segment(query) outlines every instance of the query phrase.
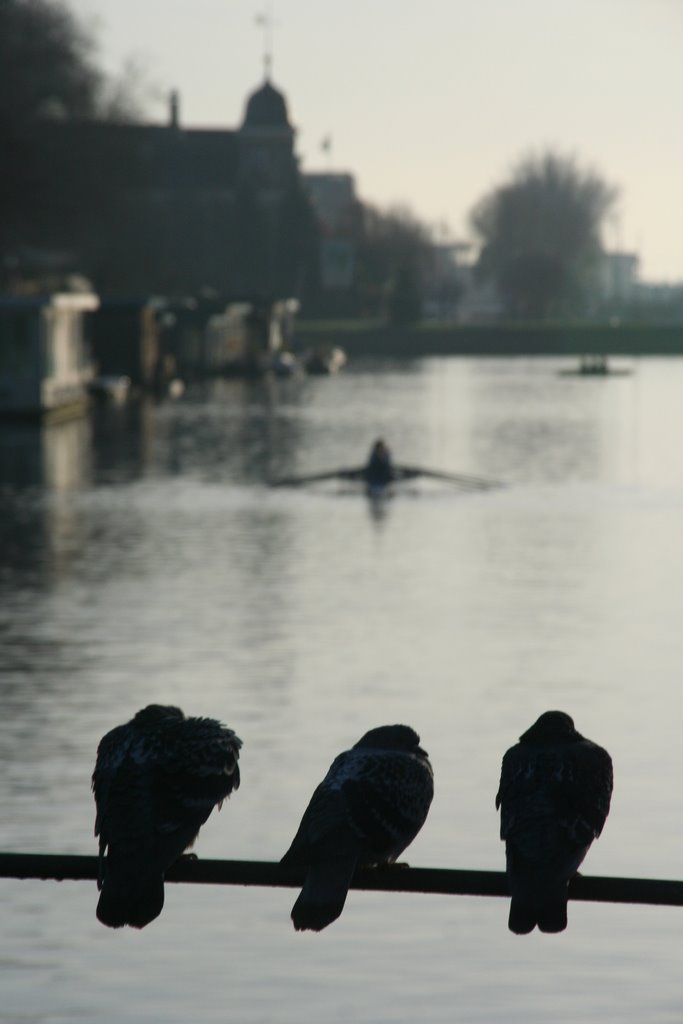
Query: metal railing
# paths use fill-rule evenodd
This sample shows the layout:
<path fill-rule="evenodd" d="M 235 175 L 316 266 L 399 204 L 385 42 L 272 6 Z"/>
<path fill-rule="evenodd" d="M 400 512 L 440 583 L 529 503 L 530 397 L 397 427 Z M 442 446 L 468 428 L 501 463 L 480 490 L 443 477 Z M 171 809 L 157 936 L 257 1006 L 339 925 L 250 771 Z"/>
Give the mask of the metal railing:
<path fill-rule="evenodd" d="M 352 889 L 451 895 L 489 896 L 505 897 L 509 895 L 505 872 L 449 869 L 419 868 L 397 865 L 390 867 L 357 870 L 351 884 Z M 292 869 L 276 862 L 198 859 L 184 856 L 166 872 L 166 881 L 179 883 L 297 888 L 303 884 L 306 869 Z M 578 875 L 569 884 L 569 898 L 575 900 L 614 903 L 683 906 L 683 881 Z M 23 853 L 0 853 L 0 878 L 52 880 L 96 880 L 98 875 L 98 860 L 97 856 Z"/>

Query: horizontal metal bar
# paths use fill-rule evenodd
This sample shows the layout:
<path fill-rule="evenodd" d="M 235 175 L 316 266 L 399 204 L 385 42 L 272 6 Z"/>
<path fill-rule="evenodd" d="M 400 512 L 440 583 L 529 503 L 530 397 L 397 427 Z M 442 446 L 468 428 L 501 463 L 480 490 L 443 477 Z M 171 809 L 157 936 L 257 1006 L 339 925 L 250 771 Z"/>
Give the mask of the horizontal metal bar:
<path fill-rule="evenodd" d="M 355 889 L 452 895 L 507 896 L 508 890 L 505 872 L 425 868 L 411 868 L 406 865 L 396 865 L 391 867 L 356 870 L 351 887 Z M 166 872 L 166 881 L 182 883 L 296 888 L 302 885 L 306 870 L 285 867 L 276 862 L 225 860 L 206 860 L 184 857 Z M 683 906 L 683 881 L 595 876 L 590 877 L 578 876 L 569 885 L 569 899 L 599 902 Z M 0 878 L 55 880 L 97 880 L 98 858 L 94 856 L 16 853 L 0 853 Z"/>

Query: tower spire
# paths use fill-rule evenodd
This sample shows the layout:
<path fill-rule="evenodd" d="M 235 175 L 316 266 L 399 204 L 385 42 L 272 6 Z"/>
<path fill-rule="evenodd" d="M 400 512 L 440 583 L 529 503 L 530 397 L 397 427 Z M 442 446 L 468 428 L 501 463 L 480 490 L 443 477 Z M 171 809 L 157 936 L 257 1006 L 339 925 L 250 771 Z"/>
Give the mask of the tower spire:
<path fill-rule="evenodd" d="M 264 77 L 266 81 L 270 81 L 273 62 L 273 39 L 274 21 L 272 9 L 273 5 L 271 0 L 269 0 L 264 11 L 256 15 L 255 21 L 263 30 L 263 51 Z"/>

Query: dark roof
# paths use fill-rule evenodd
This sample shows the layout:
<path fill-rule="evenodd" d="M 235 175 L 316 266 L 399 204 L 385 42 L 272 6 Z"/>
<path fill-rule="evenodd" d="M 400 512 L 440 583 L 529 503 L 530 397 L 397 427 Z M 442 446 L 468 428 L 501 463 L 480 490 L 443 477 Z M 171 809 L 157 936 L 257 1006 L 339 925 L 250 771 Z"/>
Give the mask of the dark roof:
<path fill-rule="evenodd" d="M 117 124 L 98 122 L 65 122 L 58 125 L 46 125 L 46 140 L 59 168 L 60 158 L 89 165 L 96 174 L 103 167 L 132 187 L 151 187 L 171 189 L 230 188 L 236 183 L 238 164 L 238 141 L 235 132 L 222 130 L 180 129 L 163 126 L 136 124 Z"/>
<path fill-rule="evenodd" d="M 243 128 L 265 127 L 276 128 L 291 128 L 288 116 L 286 101 L 282 93 L 276 89 L 267 81 L 249 97 L 246 107 Z"/>

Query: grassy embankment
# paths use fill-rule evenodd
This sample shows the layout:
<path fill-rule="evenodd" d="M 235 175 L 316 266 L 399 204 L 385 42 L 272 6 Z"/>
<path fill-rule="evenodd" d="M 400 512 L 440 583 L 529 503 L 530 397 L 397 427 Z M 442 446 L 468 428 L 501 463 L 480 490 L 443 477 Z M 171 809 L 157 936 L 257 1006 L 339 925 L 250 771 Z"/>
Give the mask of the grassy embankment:
<path fill-rule="evenodd" d="M 350 320 L 346 321 L 302 321 L 297 324 L 296 332 L 299 343 L 306 346 L 339 345 L 349 356 L 400 357 L 417 357 L 429 355 L 568 355 L 599 354 L 632 356 L 643 355 L 683 355 L 683 325 L 620 324 L 616 326 L 604 323 L 518 323 L 479 325 L 457 325 L 429 323 L 400 328 L 387 326 L 379 321 Z"/>

